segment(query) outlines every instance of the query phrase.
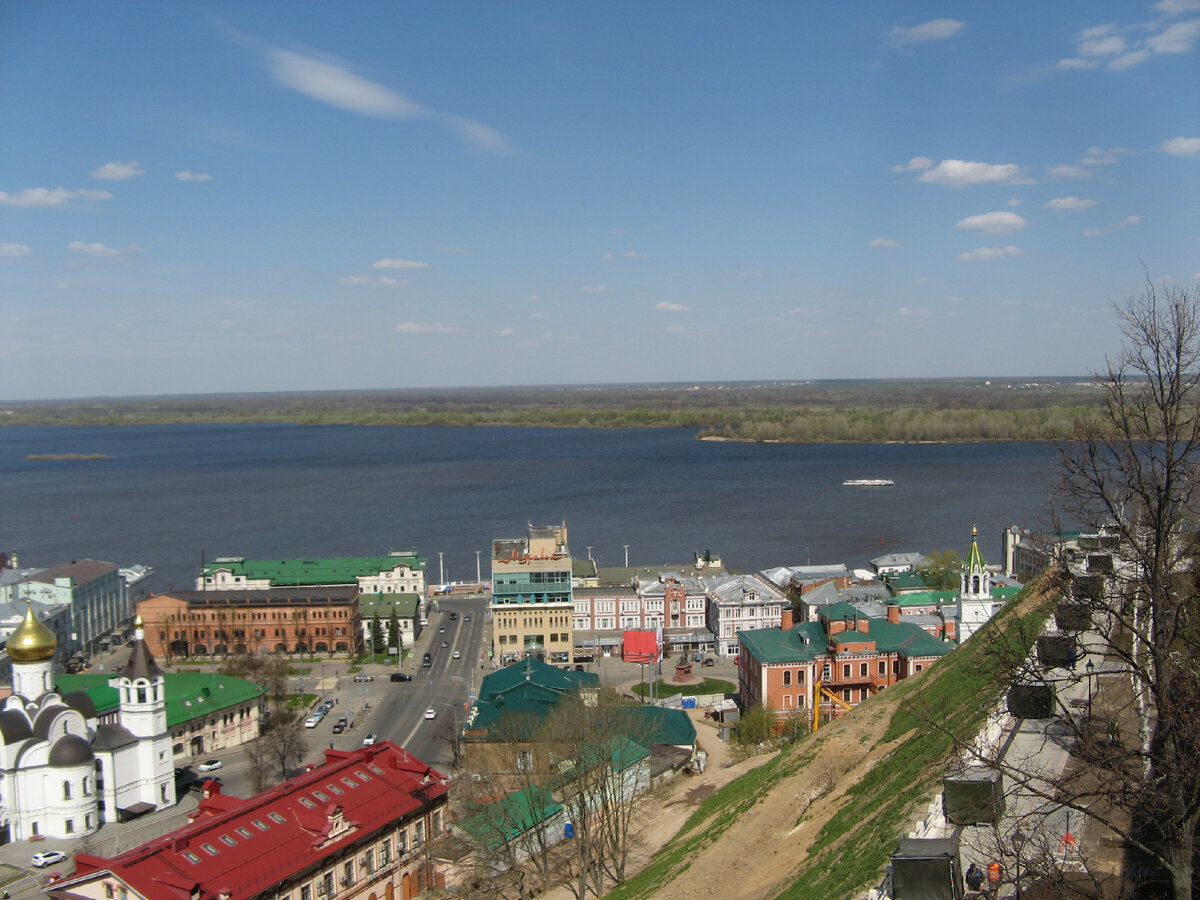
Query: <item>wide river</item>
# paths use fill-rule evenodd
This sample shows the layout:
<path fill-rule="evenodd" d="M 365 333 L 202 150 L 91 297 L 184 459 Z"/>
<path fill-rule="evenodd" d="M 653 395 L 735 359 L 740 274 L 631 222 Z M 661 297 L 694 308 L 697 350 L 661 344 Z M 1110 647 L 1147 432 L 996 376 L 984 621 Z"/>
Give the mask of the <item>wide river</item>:
<path fill-rule="evenodd" d="M 772 566 L 843 562 L 857 568 L 884 552 L 968 550 L 972 525 L 978 525 L 984 558 L 1000 563 L 1000 534 L 1008 525 L 1042 525 L 1055 452 L 1048 444 L 977 444 L 766 445 L 697 441 L 689 430 L 592 430 L 251 425 L 152 427 L 0 427 L 0 549 L 17 552 L 21 566 L 46 566 L 79 558 L 152 565 L 156 574 L 143 588 L 189 587 L 202 559 L 230 555 L 263 558 L 362 556 L 412 549 L 429 558 L 429 580 L 473 580 L 479 550 L 482 576 L 489 577 L 488 554 L 493 538 L 523 536 L 526 524 L 568 523 L 572 553 L 609 565 L 633 566 L 688 562 L 696 550 L 720 553 L 726 565 L 746 572 Z M 891 478 L 894 488 L 844 487 L 843 479 Z M 34 460 L 29 455 L 103 454 L 96 460 Z"/>

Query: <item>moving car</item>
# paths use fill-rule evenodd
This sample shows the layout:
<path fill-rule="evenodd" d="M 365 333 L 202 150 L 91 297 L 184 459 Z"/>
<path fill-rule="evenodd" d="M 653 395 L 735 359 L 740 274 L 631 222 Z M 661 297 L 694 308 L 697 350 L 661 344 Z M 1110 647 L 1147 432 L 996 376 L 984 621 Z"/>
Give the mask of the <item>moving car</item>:
<path fill-rule="evenodd" d="M 223 765 L 221 761 L 217 759 L 210 759 L 196 766 L 196 771 L 203 773 L 214 771 L 223 767 Z"/>
<path fill-rule="evenodd" d="M 471 615 L 467 613 L 464 617 L 464 622 L 470 622 L 471 620 Z"/>
<path fill-rule="evenodd" d="M 423 667 L 430 667 L 432 663 L 432 658 L 430 653 L 426 652 L 423 658 Z"/>
<path fill-rule="evenodd" d="M 453 650 L 452 658 L 457 660 L 461 658 L 461 653 L 459 650 L 455 650 L 454 652 Z"/>
<path fill-rule="evenodd" d="M 442 648 L 446 648 L 449 646 L 448 641 L 444 640 L 440 643 Z"/>
<path fill-rule="evenodd" d="M 412 676 L 406 673 L 397 673 L 390 673 L 390 681 L 395 682 L 412 682 Z"/>
<path fill-rule="evenodd" d="M 66 853 L 56 850 L 51 850 L 37 853 L 33 855 L 31 863 L 34 867 L 43 868 L 66 860 Z"/>
<path fill-rule="evenodd" d="M 363 746 L 373 746 L 378 740 L 378 735 L 373 732 L 365 735 L 362 742 Z"/>
<path fill-rule="evenodd" d="M 359 673 L 354 676 L 353 679 L 354 682 L 371 682 L 374 680 L 373 676 L 369 674 Z"/>
<path fill-rule="evenodd" d="M 450 612 L 449 617 L 450 621 L 456 621 L 458 618 L 458 612 Z"/>
<path fill-rule="evenodd" d="M 433 708 L 427 708 L 424 714 L 424 719 L 435 719 L 436 715 L 436 710 Z"/>
<path fill-rule="evenodd" d="M 442 634 L 446 633 L 446 627 L 442 625 L 439 629 L 439 633 L 443 633 Z"/>

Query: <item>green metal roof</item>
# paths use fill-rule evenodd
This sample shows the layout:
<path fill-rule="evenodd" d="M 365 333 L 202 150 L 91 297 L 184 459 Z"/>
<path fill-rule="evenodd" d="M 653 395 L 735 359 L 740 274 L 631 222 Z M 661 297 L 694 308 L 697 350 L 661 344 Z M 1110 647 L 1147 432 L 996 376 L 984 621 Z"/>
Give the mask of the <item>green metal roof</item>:
<path fill-rule="evenodd" d="M 905 572 L 892 576 L 888 576 L 886 583 L 889 589 L 894 593 L 917 590 L 929 587 L 920 572 Z"/>
<path fill-rule="evenodd" d="M 465 809 L 466 815 L 460 827 L 492 852 L 507 842 L 511 842 L 526 832 L 551 819 L 564 808 L 549 791 L 536 784 L 490 803 L 471 804 Z"/>
<path fill-rule="evenodd" d="M 646 704 L 636 704 L 628 707 L 628 712 L 635 722 L 633 732 L 639 743 L 653 745 L 695 746 L 697 734 L 695 727 L 687 713 L 681 709 L 664 708 Z"/>
<path fill-rule="evenodd" d="M 364 620 L 371 619 L 377 614 L 383 619 L 389 619 L 394 609 L 397 616 L 401 618 L 412 618 L 416 616 L 420 598 L 418 594 L 412 593 L 372 593 L 359 595 L 359 609 L 360 617 Z"/>
<path fill-rule="evenodd" d="M 777 628 L 758 629 L 740 632 L 740 640 L 748 653 L 762 664 L 779 664 L 798 663 L 828 658 L 827 649 L 829 641 L 835 644 L 862 641 L 873 641 L 878 652 L 900 652 L 907 656 L 943 656 L 953 648 L 911 623 L 892 623 L 880 618 L 867 618 L 860 615 L 860 621 L 868 621 L 869 632 L 847 631 L 828 636 L 820 623 L 802 623 L 788 630 Z M 810 641 L 805 645 L 803 639 L 806 635 Z"/>
<path fill-rule="evenodd" d="M 938 591 L 925 591 L 903 594 L 896 597 L 892 602 L 901 607 L 941 605 L 958 602 L 959 590 L 940 590 Z"/>
<path fill-rule="evenodd" d="M 400 565 L 408 565 L 419 570 L 426 567 L 427 559 L 416 555 L 399 554 L 375 557 L 311 559 L 257 560 L 237 559 L 205 563 L 204 574 L 214 573 L 219 570 L 228 570 L 234 575 L 256 580 L 267 579 L 272 587 L 311 585 L 337 585 L 354 583 L 360 577 L 377 575 L 381 572 L 390 571 Z"/>
<path fill-rule="evenodd" d="M 981 573 L 986 570 L 986 564 L 983 559 L 978 545 L 977 534 L 977 530 L 974 526 L 972 529 L 972 542 L 967 559 L 964 564 L 964 568 L 968 573 L 972 573 L 976 572 Z"/>
<path fill-rule="evenodd" d="M 172 727 L 257 698 L 266 692 L 264 688 L 243 679 L 209 673 L 183 673 L 164 675 L 168 727 Z M 117 674 L 84 673 L 73 675 L 63 674 L 55 676 L 56 686 L 65 693 L 83 691 L 91 698 L 100 716 L 117 711 L 119 705 L 118 689 L 108 686 L 108 680 Z"/>
<path fill-rule="evenodd" d="M 753 657 L 763 664 L 805 662 L 826 654 L 826 633 L 819 623 L 803 622 L 790 629 L 771 628 L 740 631 L 739 636 L 742 644 Z M 806 645 L 803 640 L 807 635 L 809 641 Z"/>
<path fill-rule="evenodd" d="M 561 695 L 585 687 L 597 687 L 600 680 L 598 674 L 567 670 L 556 667 L 535 658 L 526 658 L 498 670 L 485 676 L 480 686 L 479 699 L 486 701 L 523 683 L 531 683 L 553 691 Z"/>

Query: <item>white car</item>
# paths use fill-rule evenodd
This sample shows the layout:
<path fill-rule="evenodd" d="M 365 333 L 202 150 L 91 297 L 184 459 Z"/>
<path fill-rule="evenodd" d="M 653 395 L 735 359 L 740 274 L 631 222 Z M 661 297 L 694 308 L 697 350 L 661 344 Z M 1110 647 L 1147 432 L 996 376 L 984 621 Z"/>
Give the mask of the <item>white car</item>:
<path fill-rule="evenodd" d="M 424 719 L 436 719 L 436 710 L 433 708 L 427 708 L 424 714 Z"/>
<path fill-rule="evenodd" d="M 196 766 L 197 772 L 205 773 L 217 770 L 223 767 L 223 765 L 221 761 L 217 759 L 210 759 Z"/>
<path fill-rule="evenodd" d="M 314 728 L 321 722 L 321 718 L 315 715 L 312 715 L 307 718 L 304 724 L 306 728 Z"/>
<path fill-rule="evenodd" d="M 34 867 L 43 868 L 63 861 L 67 858 L 64 852 L 56 850 L 35 853 L 32 858 L 31 863 Z"/>
<path fill-rule="evenodd" d="M 460 659 L 461 657 L 461 652 L 458 650 L 454 650 L 452 656 L 453 659 Z"/>
<path fill-rule="evenodd" d="M 363 746 L 370 746 L 375 744 L 378 739 L 378 735 L 375 733 L 369 733 L 363 737 L 362 742 Z"/>

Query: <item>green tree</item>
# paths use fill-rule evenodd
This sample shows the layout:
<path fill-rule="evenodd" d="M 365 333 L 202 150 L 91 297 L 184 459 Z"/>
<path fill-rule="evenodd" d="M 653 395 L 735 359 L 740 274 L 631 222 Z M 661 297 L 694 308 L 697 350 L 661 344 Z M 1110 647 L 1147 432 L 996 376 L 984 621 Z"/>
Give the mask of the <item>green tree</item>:
<path fill-rule="evenodd" d="M 373 657 L 377 652 L 386 651 L 386 645 L 382 622 L 380 617 L 376 611 L 371 624 L 371 642 L 370 651 Z"/>
<path fill-rule="evenodd" d="M 927 586 L 934 590 L 951 590 L 958 587 L 962 563 L 959 554 L 953 550 L 944 550 L 931 552 L 926 556 L 924 564 L 917 569 Z"/>
<path fill-rule="evenodd" d="M 402 657 L 403 651 L 403 647 L 398 615 L 393 607 L 388 624 L 388 646 L 398 648 Z"/>

